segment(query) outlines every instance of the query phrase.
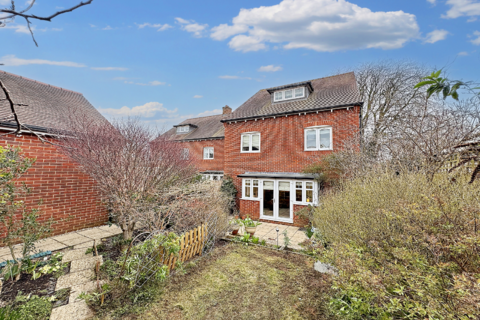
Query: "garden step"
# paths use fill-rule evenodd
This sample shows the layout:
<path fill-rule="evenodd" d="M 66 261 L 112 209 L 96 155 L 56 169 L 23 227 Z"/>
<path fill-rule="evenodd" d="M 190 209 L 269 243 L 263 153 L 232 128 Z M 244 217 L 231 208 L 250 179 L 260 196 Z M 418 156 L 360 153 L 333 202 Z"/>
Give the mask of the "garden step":
<path fill-rule="evenodd" d="M 81 301 L 74 303 L 70 303 L 66 305 L 53 309 L 49 320 L 82 320 L 87 319 L 94 316 L 94 312 L 89 308 L 85 301 Z"/>
<path fill-rule="evenodd" d="M 87 256 L 88 257 L 80 260 L 75 260 L 71 262 L 70 273 L 86 270 L 93 270 L 95 267 L 97 262 L 99 261 L 101 266 L 103 264 L 103 260 L 102 256 L 95 256 L 91 257 Z"/>
<path fill-rule="evenodd" d="M 83 284 L 89 282 L 93 279 L 95 274 L 93 269 L 89 270 L 86 270 L 70 273 L 62 276 L 58 278 L 56 286 L 56 291 L 61 290 L 59 289 L 69 288 L 74 286 Z"/>
<path fill-rule="evenodd" d="M 91 281 L 81 285 L 77 285 L 72 287 L 71 288 L 69 299 L 69 303 L 76 303 L 83 300 L 77 299 L 77 298 L 82 292 L 85 293 L 89 293 L 94 291 L 98 288 L 97 281 Z M 104 281 L 99 281 L 99 285 L 101 286 L 107 282 Z"/>
<path fill-rule="evenodd" d="M 85 253 L 86 251 L 85 247 L 80 249 L 76 249 L 65 252 L 62 259 L 62 262 L 68 262 L 76 260 L 80 260 L 86 258 L 93 257 L 93 254 L 91 253 L 86 255 Z"/>

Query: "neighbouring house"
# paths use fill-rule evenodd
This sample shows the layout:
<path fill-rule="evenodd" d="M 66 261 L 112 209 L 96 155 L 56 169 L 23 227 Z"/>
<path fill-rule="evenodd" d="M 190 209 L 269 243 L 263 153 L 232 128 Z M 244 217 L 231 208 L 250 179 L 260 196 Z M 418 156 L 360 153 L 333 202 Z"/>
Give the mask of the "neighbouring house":
<path fill-rule="evenodd" d="M 259 91 L 233 112 L 228 106 L 223 108 L 223 114 L 206 117 L 187 119 L 166 133 L 174 140 L 178 141 L 185 157 L 194 157 L 200 173 L 209 179 L 219 179 L 226 175 L 231 176 L 238 191 L 237 202 L 241 216 L 250 215 L 253 219 L 303 226 L 306 222 L 294 213 L 309 205 L 319 205 L 319 188 L 314 175 L 301 173 L 307 165 L 320 161 L 321 157 L 341 148 L 346 140 L 354 138 L 359 133 L 362 103 L 353 72 L 344 74 L 265 89 Z"/>
<path fill-rule="evenodd" d="M 87 117 L 93 121 L 107 121 L 85 98 L 82 94 L 43 83 L 5 72 L 0 71 L 0 79 L 9 91 L 13 101 L 17 104 L 16 109 L 20 122 L 25 125 L 20 134 L 5 134 L 9 132 L 13 132 L 16 128 L 9 105 L 5 98 L 4 92 L 0 89 L 0 145 L 11 145 L 20 147 L 26 156 L 36 158 L 36 162 L 22 178 L 31 191 L 26 200 L 27 204 L 40 209 L 40 220 L 54 219 L 53 230 L 54 235 L 104 224 L 108 221 L 108 212 L 102 204 L 93 180 L 78 169 L 77 165 L 56 149 L 55 142 L 55 137 L 52 132 L 60 130 L 68 130 L 71 116 L 78 116 Z M 38 137 L 40 136 L 54 144 L 42 142 Z"/>

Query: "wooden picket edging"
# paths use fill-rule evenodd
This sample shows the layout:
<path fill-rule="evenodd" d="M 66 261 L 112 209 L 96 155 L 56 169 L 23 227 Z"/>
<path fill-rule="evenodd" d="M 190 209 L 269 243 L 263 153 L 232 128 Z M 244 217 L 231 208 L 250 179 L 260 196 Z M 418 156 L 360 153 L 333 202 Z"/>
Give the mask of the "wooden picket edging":
<path fill-rule="evenodd" d="M 192 230 L 188 231 L 181 237 L 180 242 L 180 250 L 177 255 L 171 254 L 163 260 L 163 264 L 168 266 L 170 271 L 173 269 L 178 261 L 185 262 L 192 258 L 196 255 L 201 255 L 206 241 L 208 232 L 206 224 L 203 224 Z M 162 252 L 162 256 L 166 253 Z"/>

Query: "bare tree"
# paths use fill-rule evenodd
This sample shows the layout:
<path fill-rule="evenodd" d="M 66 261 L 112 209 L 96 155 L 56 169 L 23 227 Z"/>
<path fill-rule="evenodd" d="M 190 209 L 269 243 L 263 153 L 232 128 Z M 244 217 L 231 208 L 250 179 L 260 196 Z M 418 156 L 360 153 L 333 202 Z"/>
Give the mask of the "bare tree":
<path fill-rule="evenodd" d="M 37 0 L 31 0 L 27 2 L 28 6 L 22 10 L 17 10 L 14 0 L 11 0 L 10 6 L 4 9 L 0 9 L 0 13 L 4 13 L 6 15 L 0 15 L 0 27 L 7 26 L 5 25 L 14 21 L 16 17 L 24 18 L 26 22 L 33 40 L 36 46 L 38 47 L 38 44 L 35 39 L 31 25 L 31 19 L 33 19 L 51 22 L 52 19 L 62 14 L 73 11 L 83 6 L 90 4 L 94 0 L 88 0 L 80 3 L 70 8 L 63 10 L 58 11 L 48 16 L 39 16 L 29 13 Z"/>
<path fill-rule="evenodd" d="M 196 171 L 193 160 L 185 160 L 177 143 L 163 136 L 154 139 L 157 135 L 146 127 L 136 120 L 101 124 L 76 119 L 72 121 L 72 130 L 65 133 L 57 133 L 61 142 L 61 150 L 80 166 L 82 170 L 96 181 L 96 185 L 115 223 L 122 228 L 125 239 L 131 239 L 135 226 L 138 222 L 147 220 L 144 216 L 154 213 L 162 214 L 158 210 L 157 195 L 173 186 L 184 183 L 191 180 Z"/>
<path fill-rule="evenodd" d="M 363 148 L 367 150 L 374 157 L 378 156 L 380 149 L 380 141 L 383 135 L 387 134 L 394 124 L 405 115 L 419 107 L 422 108 L 425 104 L 427 100 L 426 98 L 425 89 L 414 88 L 417 83 L 422 79 L 426 72 L 426 68 L 412 62 L 404 61 L 395 61 L 391 60 L 379 62 L 363 64 L 354 71 L 357 79 L 357 84 L 364 104 L 362 110 L 362 131 Z"/>

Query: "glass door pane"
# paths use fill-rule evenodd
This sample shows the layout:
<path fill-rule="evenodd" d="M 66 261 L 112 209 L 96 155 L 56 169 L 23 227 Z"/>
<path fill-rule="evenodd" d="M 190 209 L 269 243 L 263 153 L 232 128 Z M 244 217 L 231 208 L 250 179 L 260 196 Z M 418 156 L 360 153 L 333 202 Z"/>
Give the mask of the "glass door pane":
<path fill-rule="evenodd" d="M 263 216 L 272 217 L 273 219 L 274 213 L 274 182 L 272 181 L 263 181 L 263 206 L 262 210 Z"/>
<path fill-rule="evenodd" d="M 290 219 L 290 182 L 282 181 L 280 181 L 278 185 L 278 218 L 286 219 Z"/>

